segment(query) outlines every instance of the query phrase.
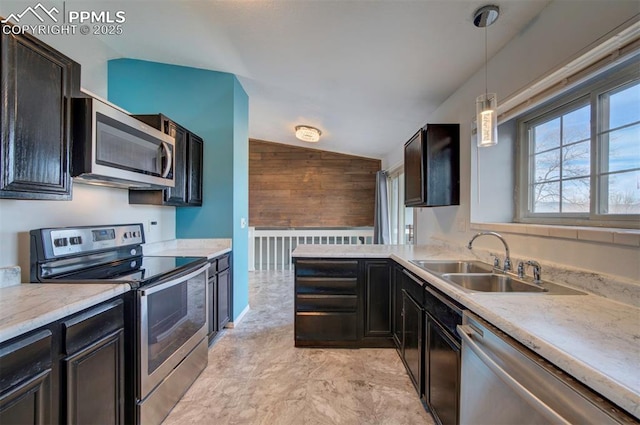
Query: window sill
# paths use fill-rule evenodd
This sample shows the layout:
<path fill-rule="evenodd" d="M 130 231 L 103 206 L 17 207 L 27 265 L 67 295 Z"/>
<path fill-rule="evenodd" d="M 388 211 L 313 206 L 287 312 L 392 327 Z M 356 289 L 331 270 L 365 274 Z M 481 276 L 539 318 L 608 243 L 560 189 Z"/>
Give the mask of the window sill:
<path fill-rule="evenodd" d="M 564 239 L 590 242 L 594 242 L 625 246 L 640 247 L 640 230 L 613 228 L 606 228 L 578 226 L 544 225 L 516 223 L 471 223 L 469 227 L 473 230 L 494 231 L 506 233 Z"/>

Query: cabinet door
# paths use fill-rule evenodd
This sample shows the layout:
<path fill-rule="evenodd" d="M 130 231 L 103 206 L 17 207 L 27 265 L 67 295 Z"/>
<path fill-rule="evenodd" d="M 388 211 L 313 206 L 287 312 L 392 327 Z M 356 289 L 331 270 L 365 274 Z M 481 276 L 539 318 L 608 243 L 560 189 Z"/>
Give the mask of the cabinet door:
<path fill-rule="evenodd" d="M 404 276 L 401 267 L 394 267 L 394 274 L 392 284 L 392 328 L 393 338 L 397 348 L 401 349 L 402 339 L 403 313 L 402 284 Z"/>
<path fill-rule="evenodd" d="M 365 277 L 365 305 L 364 336 L 379 337 L 391 337 L 392 333 L 391 326 L 391 267 L 387 261 L 365 261 L 364 265 Z"/>
<path fill-rule="evenodd" d="M 410 378 L 415 387 L 418 394 L 422 394 L 423 389 L 422 378 L 423 356 L 423 310 L 407 292 L 403 290 L 403 327 L 402 358 Z"/>
<path fill-rule="evenodd" d="M 433 207 L 459 204 L 459 124 L 429 124 L 419 131 L 404 145 L 405 183 L 405 205 L 411 207 L 420 206 Z"/>
<path fill-rule="evenodd" d="M 119 330 L 102 338 L 83 350 L 63 360 L 66 368 L 67 387 L 66 402 L 67 424 L 124 424 L 124 330 Z"/>
<path fill-rule="evenodd" d="M 461 357 L 459 344 L 450 338 L 442 327 L 428 316 L 427 323 L 427 348 L 425 382 L 425 398 L 432 412 L 442 425 L 457 425 L 459 416 L 460 370 Z"/>
<path fill-rule="evenodd" d="M 172 205 L 180 205 L 187 202 L 187 180 L 186 176 L 187 170 L 187 154 L 188 132 L 180 126 L 169 120 L 165 120 L 165 127 L 164 132 L 175 139 L 175 147 L 174 151 L 175 159 L 175 163 L 173 172 L 175 185 L 173 188 L 166 188 L 164 192 L 166 203 Z"/>
<path fill-rule="evenodd" d="M 216 335 L 218 330 L 217 315 L 217 275 L 214 273 L 209 275 L 208 282 L 208 292 L 209 296 L 208 305 L 208 337 L 210 343 Z"/>
<path fill-rule="evenodd" d="M 62 405 L 67 408 L 63 415 L 63 422 L 69 423 L 124 424 L 125 394 L 124 325 L 124 303 L 121 298 L 102 304 L 64 320 L 62 324 L 64 335 L 63 348 L 66 355 L 63 361 L 66 379 L 66 388 Z"/>
<path fill-rule="evenodd" d="M 203 140 L 193 133 L 189 133 L 188 166 L 187 172 L 188 186 L 188 191 L 187 204 L 197 206 L 202 205 L 203 165 Z"/>
<path fill-rule="evenodd" d="M 424 188 L 423 155 L 423 132 L 421 128 L 405 145 L 404 150 L 405 202 L 405 206 L 414 206 L 421 205 L 424 201 Z"/>
<path fill-rule="evenodd" d="M 0 424 L 42 424 L 55 422 L 52 417 L 51 411 L 52 359 L 52 333 L 48 330 L 43 330 L 34 334 L 2 346 L 0 352 Z"/>
<path fill-rule="evenodd" d="M 217 318 L 218 330 L 222 330 L 226 324 L 230 321 L 230 308 L 231 282 L 230 269 L 228 269 L 218 273 L 217 280 L 218 289 L 217 292 L 217 307 L 218 305 Z"/>
<path fill-rule="evenodd" d="M 425 150 L 424 154 L 425 158 L 424 176 L 425 206 L 436 206 L 459 205 L 459 124 L 433 124 L 426 127 L 426 140 L 423 145 Z"/>
<path fill-rule="evenodd" d="M 72 79 L 77 77 L 78 64 L 30 36 L 9 34 L 1 31 L 1 84 L 0 88 L 2 129 L 0 151 L 2 166 L 0 174 L 0 198 L 31 199 L 48 199 L 71 200 L 71 180 L 69 171 L 70 153 L 70 97 L 75 84 Z"/>

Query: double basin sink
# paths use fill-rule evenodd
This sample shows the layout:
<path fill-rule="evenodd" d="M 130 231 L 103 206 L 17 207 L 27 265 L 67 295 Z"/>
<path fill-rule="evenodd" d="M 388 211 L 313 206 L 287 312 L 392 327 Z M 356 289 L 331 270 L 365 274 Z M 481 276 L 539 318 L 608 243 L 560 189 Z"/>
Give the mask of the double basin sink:
<path fill-rule="evenodd" d="M 544 293 L 556 295 L 578 295 L 586 293 L 546 281 L 537 284 L 511 275 L 495 271 L 491 265 L 478 261 L 466 261 L 416 260 L 410 260 L 410 262 L 427 271 L 438 275 L 443 279 L 469 292 L 516 293 Z"/>

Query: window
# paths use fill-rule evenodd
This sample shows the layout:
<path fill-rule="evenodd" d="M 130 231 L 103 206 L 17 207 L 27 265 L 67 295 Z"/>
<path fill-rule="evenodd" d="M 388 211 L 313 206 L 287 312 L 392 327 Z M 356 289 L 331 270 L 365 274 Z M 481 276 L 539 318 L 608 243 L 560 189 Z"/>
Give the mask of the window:
<path fill-rule="evenodd" d="M 413 208 L 405 208 L 404 203 L 404 173 L 402 168 L 389 174 L 388 181 L 389 205 L 389 210 L 391 233 L 391 244 L 414 244 L 413 212 Z"/>
<path fill-rule="evenodd" d="M 581 88 L 549 105 L 518 120 L 520 129 L 520 148 L 519 163 L 521 171 L 518 188 L 520 192 L 518 221 L 554 224 L 577 224 L 604 225 L 620 227 L 638 227 L 640 218 L 640 74 L 637 61 L 632 65 L 598 79 L 597 83 L 588 83 Z"/>

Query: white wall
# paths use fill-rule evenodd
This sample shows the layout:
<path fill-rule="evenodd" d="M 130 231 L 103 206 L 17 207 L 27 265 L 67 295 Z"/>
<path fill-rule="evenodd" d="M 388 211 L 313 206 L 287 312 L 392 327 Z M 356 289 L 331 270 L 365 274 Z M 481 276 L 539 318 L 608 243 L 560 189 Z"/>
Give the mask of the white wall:
<path fill-rule="evenodd" d="M 489 91 L 497 91 L 499 102 L 531 85 L 533 81 L 558 68 L 599 41 L 616 28 L 638 14 L 638 3 L 634 1 L 576 1 L 556 0 L 548 5 L 534 20 L 489 61 Z M 513 173 L 513 157 L 515 149 L 513 143 L 502 141 L 498 146 L 481 150 L 478 155 L 480 164 L 479 173 L 472 165 L 476 150 L 471 141 L 471 122 L 475 113 L 475 99 L 484 89 L 484 68 L 482 68 L 429 116 L 425 122 L 459 122 L 461 126 L 461 205 L 456 207 L 422 208 L 417 211 L 417 243 L 427 243 L 434 236 L 455 244 L 464 245 L 474 233 L 469 228 L 470 219 L 491 221 L 508 218 L 512 215 Z M 639 252 L 637 248 L 529 236 L 507 235 L 514 256 L 552 262 L 632 279 L 639 279 L 637 263 Z M 401 144 L 383 160 L 383 168 L 396 163 L 403 156 Z M 497 250 L 501 246 L 497 240 L 486 238 L 477 240 L 477 246 Z M 484 205 L 492 203 L 485 200 L 495 197 L 495 211 L 478 210 L 478 195 Z"/>
<path fill-rule="evenodd" d="M 175 207 L 161 207 L 128 205 L 128 190 L 80 184 L 74 184 L 73 189 L 73 201 L 38 201 L 0 200 L 0 266 L 19 265 L 22 269 L 23 282 L 29 281 L 29 230 L 48 227 L 106 224 L 144 223 L 146 240 L 150 242 L 175 238 Z M 149 221 L 158 221 L 157 226 L 149 226 Z"/>
<path fill-rule="evenodd" d="M 73 201 L 38 201 L 0 200 L 0 266 L 20 265 L 22 269 L 22 279 L 26 282 L 29 278 L 29 230 L 37 228 L 82 225 L 130 223 L 144 223 L 147 241 L 152 242 L 175 238 L 175 208 L 147 206 L 128 205 L 128 190 L 78 184 L 73 186 Z M 93 36 L 50 35 L 38 38 L 80 63 L 82 67 L 82 87 L 102 97 L 107 98 L 107 60 L 120 56 L 97 38 Z M 16 9 L 9 2 L 3 3 L 1 12 Z M 148 227 L 149 221 L 158 221 L 158 226 Z M 19 9 L 24 7 L 25 2 L 19 2 Z"/>

